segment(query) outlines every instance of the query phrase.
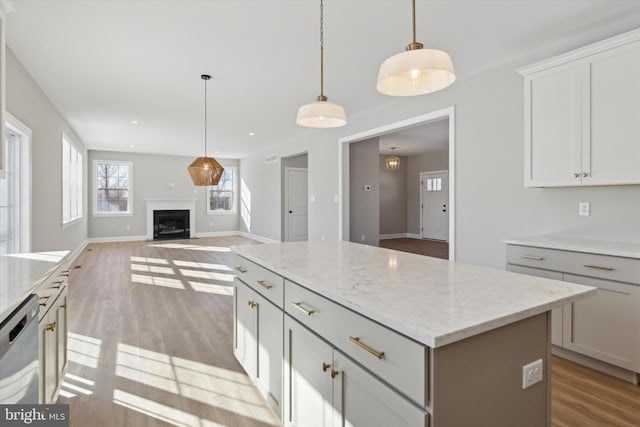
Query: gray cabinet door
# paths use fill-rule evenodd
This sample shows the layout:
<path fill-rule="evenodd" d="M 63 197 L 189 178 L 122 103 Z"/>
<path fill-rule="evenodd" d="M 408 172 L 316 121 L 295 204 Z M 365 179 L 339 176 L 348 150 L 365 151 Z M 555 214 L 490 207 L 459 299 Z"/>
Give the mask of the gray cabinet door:
<path fill-rule="evenodd" d="M 598 287 L 598 295 L 565 306 L 563 315 L 564 323 L 563 344 L 566 348 L 636 372 L 640 370 L 638 347 L 637 343 L 640 329 L 640 313 L 637 308 L 640 295 L 638 286 L 605 280 L 565 274 L 564 279 L 570 282 Z"/>
<path fill-rule="evenodd" d="M 399 427 L 406 426 L 425 427 L 429 425 L 429 418 L 428 414 L 412 404 L 338 351 L 334 350 L 334 367 L 337 372 L 333 384 L 333 398 L 335 410 L 333 426 L 390 426 Z"/>
<path fill-rule="evenodd" d="M 256 332 L 257 334 L 257 322 L 255 292 L 237 278 L 234 283 L 235 285 L 234 302 L 235 318 L 235 345 L 234 352 L 237 358 L 249 376 L 252 378 L 256 378 L 258 350 Z"/>
<path fill-rule="evenodd" d="M 284 412 L 284 426 L 310 427 L 331 426 L 333 418 L 332 397 L 332 379 L 331 374 L 333 361 L 332 347 L 286 314 L 284 317 L 285 339 Z"/>
<path fill-rule="evenodd" d="M 274 305 L 265 298 L 257 294 L 255 295 L 257 322 L 256 337 L 257 347 L 256 383 L 269 404 L 275 412 L 281 416 L 282 412 L 282 393 L 283 337 L 283 311 Z"/>
<path fill-rule="evenodd" d="M 563 308 L 552 309 L 551 322 L 551 341 L 553 345 L 559 346 L 563 345 Z M 545 270 L 508 264 L 506 268 L 509 271 L 540 277 L 557 280 L 563 280 L 563 274 L 559 272 Z"/>

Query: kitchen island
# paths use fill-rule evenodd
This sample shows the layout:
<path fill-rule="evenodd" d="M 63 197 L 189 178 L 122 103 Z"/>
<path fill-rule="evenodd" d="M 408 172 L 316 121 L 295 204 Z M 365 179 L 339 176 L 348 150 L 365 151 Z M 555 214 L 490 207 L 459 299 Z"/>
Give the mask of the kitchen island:
<path fill-rule="evenodd" d="M 433 426 L 492 425 L 544 426 L 550 422 L 550 310 L 595 294 L 594 288 L 341 241 L 324 241 L 244 246 L 236 248 L 234 318 L 234 353 L 285 425 L 406 425 Z"/>

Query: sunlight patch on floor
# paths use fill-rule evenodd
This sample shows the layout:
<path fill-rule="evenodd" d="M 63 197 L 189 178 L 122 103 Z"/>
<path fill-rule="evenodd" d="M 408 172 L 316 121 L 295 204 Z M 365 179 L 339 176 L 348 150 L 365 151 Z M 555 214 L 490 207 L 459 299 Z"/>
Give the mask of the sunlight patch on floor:
<path fill-rule="evenodd" d="M 189 281 L 188 283 L 192 289 L 199 292 L 231 296 L 233 295 L 233 286 L 227 286 L 208 283 Z"/>
<path fill-rule="evenodd" d="M 97 368 L 100 360 L 100 354 L 102 341 L 98 339 L 70 332 L 68 334 L 68 360 L 75 363 L 92 368 Z"/>
<path fill-rule="evenodd" d="M 203 279 L 208 279 L 221 281 L 228 282 L 233 282 L 235 276 L 232 274 L 220 273 L 205 271 L 195 270 L 179 269 L 180 272 L 183 276 L 192 277 Z"/>
<path fill-rule="evenodd" d="M 166 287 L 178 289 L 185 289 L 185 288 L 181 281 L 176 279 L 163 277 L 151 276 L 136 274 L 132 274 L 131 277 L 132 282 L 153 285 Z"/>
<path fill-rule="evenodd" d="M 157 264 L 168 265 L 169 261 L 165 259 L 159 258 L 142 257 L 136 256 L 131 256 L 130 258 L 132 262 L 146 263 Z"/>
<path fill-rule="evenodd" d="M 148 272 L 160 274 L 174 275 L 175 273 L 173 269 L 169 267 L 164 267 L 151 265 L 137 264 L 131 264 L 131 270 L 136 271 Z"/>
<path fill-rule="evenodd" d="M 233 271 L 229 266 L 221 264 L 216 264 L 200 262 L 189 261 L 177 260 L 172 260 L 172 263 L 180 267 L 187 267 L 194 268 L 209 269 L 225 271 Z"/>

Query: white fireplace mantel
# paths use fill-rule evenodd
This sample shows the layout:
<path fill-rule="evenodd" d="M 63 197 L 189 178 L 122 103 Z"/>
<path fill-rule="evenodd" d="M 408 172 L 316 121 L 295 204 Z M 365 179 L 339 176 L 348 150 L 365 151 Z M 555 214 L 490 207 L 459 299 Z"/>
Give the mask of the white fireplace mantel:
<path fill-rule="evenodd" d="M 149 241 L 153 239 L 153 212 L 156 210 L 189 210 L 189 216 L 190 238 L 194 238 L 196 233 L 196 224 L 195 213 L 196 199 L 170 200 L 172 199 L 145 199 L 147 212 L 146 221 L 146 237 Z"/>

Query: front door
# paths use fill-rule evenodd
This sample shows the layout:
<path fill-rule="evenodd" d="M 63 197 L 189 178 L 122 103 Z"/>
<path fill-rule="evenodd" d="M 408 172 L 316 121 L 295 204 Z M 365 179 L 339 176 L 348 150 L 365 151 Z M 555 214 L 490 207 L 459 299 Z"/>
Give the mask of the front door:
<path fill-rule="evenodd" d="M 449 218 L 448 199 L 449 195 L 448 186 L 448 171 L 439 171 L 437 172 L 426 172 L 420 174 L 421 182 L 421 206 L 422 238 L 429 239 L 448 241 Z"/>

